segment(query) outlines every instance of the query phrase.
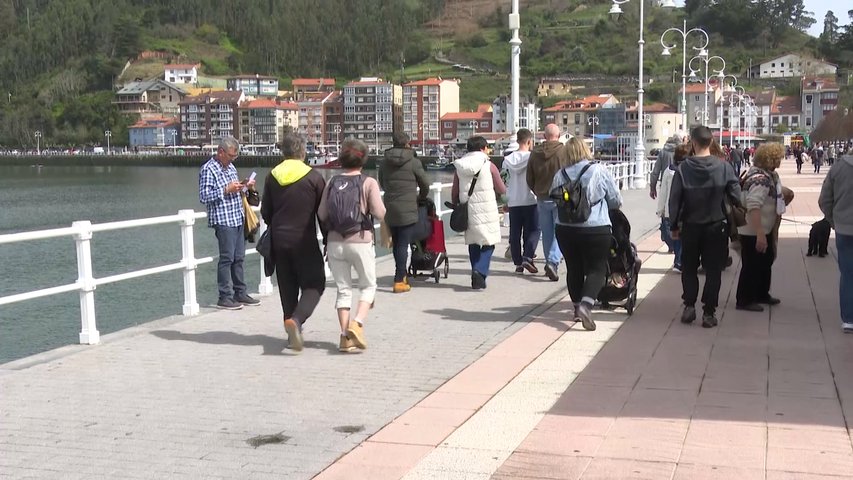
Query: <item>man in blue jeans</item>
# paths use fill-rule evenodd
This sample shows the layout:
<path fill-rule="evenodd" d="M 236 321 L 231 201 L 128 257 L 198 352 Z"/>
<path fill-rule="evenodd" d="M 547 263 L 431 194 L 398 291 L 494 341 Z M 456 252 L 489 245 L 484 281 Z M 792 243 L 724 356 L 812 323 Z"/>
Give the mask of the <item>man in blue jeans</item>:
<path fill-rule="evenodd" d="M 239 142 L 231 136 L 220 139 L 216 154 L 202 166 L 199 175 L 199 201 L 207 206 L 208 226 L 214 229 L 218 242 L 219 256 L 217 274 L 219 297 L 217 307 L 221 309 L 237 310 L 246 305 L 259 305 L 259 301 L 249 296 L 245 282 L 243 264 L 245 253 L 244 216 L 242 201 L 242 192 L 244 187 L 253 189 L 255 184 L 254 178 L 242 184 L 233 163 L 238 156 Z"/>
<path fill-rule="evenodd" d="M 848 154 L 840 158 L 831 168 L 824 181 L 819 198 L 819 207 L 836 232 L 836 242 L 840 275 L 839 294 L 842 329 L 844 333 L 853 333 L 853 154 Z"/>
<path fill-rule="evenodd" d="M 528 187 L 533 191 L 537 198 L 537 208 L 542 238 L 542 243 L 546 261 L 545 268 L 545 275 L 552 281 L 559 280 L 558 268 L 562 260 L 562 255 L 555 237 L 557 215 L 555 202 L 549 199 L 550 190 L 554 176 L 560 169 L 566 166 L 564 146 L 559 140 L 560 130 L 556 124 L 548 124 L 544 130 L 545 142 L 535 147 L 530 154 L 526 176 Z"/>

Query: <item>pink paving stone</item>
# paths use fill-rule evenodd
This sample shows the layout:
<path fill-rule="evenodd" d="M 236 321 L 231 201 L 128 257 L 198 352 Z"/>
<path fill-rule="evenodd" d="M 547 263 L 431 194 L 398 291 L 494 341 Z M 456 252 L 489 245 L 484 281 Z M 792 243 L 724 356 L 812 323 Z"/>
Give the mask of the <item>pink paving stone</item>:
<path fill-rule="evenodd" d="M 571 480 L 578 479 L 592 459 L 588 457 L 565 456 L 530 452 L 521 452 L 517 451 L 512 454 L 492 478 L 506 480 L 525 478 Z"/>
<path fill-rule="evenodd" d="M 435 408 L 465 409 L 476 410 L 483 406 L 488 400 L 492 398 L 491 395 L 483 394 L 458 393 L 435 391 L 417 404 L 418 407 Z"/>
<path fill-rule="evenodd" d="M 729 422 L 696 420 L 691 422 L 685 441 L 685 445 L 691 445 L 703 447 L 714 446 L 751 446 L 764 448 L 767 444 L 767 429 L 765 425 L 756 426 L 740 424 L 734 424 Z"/>
<path fill-rule="evenodd" d="M 574 383 L 553 405 L 549 413 L 574 416 L 594 416 L 615 417 L 622 409 L 630 393 L 630 387 L 616 387 L 580 384 Z"/>
<path fill-rule="evenodd" d="M 394 423 L 431 426 L 433 425 L 457 427 L 465 422 L 474 412 L 473 410 L 465 409 L 433 408 L 428 408 L 420 406 L 416 406 L 407 411 L 393 421 Z"/>
<path fill-rule="evenodd" d="M 586 470 L 581 477 L 582 480 L 604 480 L 625 479 L 648 480 L 668 480 L 672 477 L 675 467 L 675 463 L 669 462 L 658 462 L 602 458 L 595 458 L 590 463 Z"/>
<path fill-rule="evenodd" d="M 673 480 L 765 480 L 764 469 L 749 469 L 726 466 L 695 465 L 683 463 L 679 463 L 676 468 Z"/>
<path fill-rule="evenodd" d="M 827 475 L 847 475 L 853 472 L 853 453 L 840 453 L 825 451 L 769 447 L 767 451 L 767 469 L 791 472 L 800 472 Z"/>
<path fill-rule="evenodd" d="M 404 467 L 411 468 L 433 449 L 429 446 L 413 445 L 373 442 L 367 441 L 358 446 L 349 453 L 340 459 L 336 463 L 355 465 L 364 465 L 384 467 Z"/>
<path fill-rule="evenodd" d="M 727 466 L 746 469 L 763 469 L 765 464 L 765 446 L 702 445 L 692 444 L 685 444 L 678 462 L 712 466 Z"/>
<path fill-rule="evenodd" d="M 603 436 L 582 435 L 570 434 L 563 432 L 556 432 L 535 430 L 518 446 L 517 451 L 544 454 L 570 456 L 594 456 L 599 447 L 604 440 Z"/>
<path fill-rule="evenodd" d="M 408 424 L 393 422 L 385 427 L 369 438 L 369 442 L 399 443 L 403 444 L 437 446 L 444 440 L 458 427 L 442 425 Z"/>
<path fill-rule="evenodd" d="M 768 402 L 767 421 L 772 427 L 795 428 L 802 427 L 814 429 L 842 428 L 846 425 L 837 399 L 815 398 L 778 395 L 780 394 L 770 395 Z"/>
<path fill-rule="evenodd" d="M 785 472 L 768 470 L 766 476 L 766 480 L 853 480 L 853 476 L 845 476 L 809 474 L 797 472 Z"/>
<path fill-rule="evenodd" d="M 499 357 L 519 357 L 527 359 L 531 361 L 535 358 L 565 332 L 569 329 L 559 330 L 549 326 L 545 332 L 533 326 L 542 324 L 530 324 L 520 330 L 514 335 L 507 339 L 483 356 L 484 359 Z"/>
<path fill-rule="evenodd" d="M 616 418 L 596 416 L 571 416 L 547 414 L 539 423 L 535 428 L 536 431 L 552 432 L 561 433 L 567 435 L 582 435 L 603 436 L 608 432 Z"/>
<path fill-rule="evenodd" d="M 329 467 L 314 478 L 314 480 L 397 480 L 401 478 L 410 470 L 411 466 L 383 466 L 342 463 L 334 463 Z"/>
<path fill-rule="evenodd" d="M 496 393 L 514 378 L 533 359 L 514 357 L 496 357 L 488 359 L 481 358 L 440 387 L 437 391 L 445 392 L 464 393 L 487 394 L 492 395 Z"/>
<path fill-rule="evenodd" d="M 848 429 L 840 428 L 831 430 L 795 429 L 770 427 L 768 433 L 768 447 L 806 449 L 844 453 L 853 453 L 853 447 Z"/>
<path fill-rule="evenodd" d="M 689 419 L 694 409 L 697 394 L 695 391 L 683 390 L 655 389 L 645 389 L 637 387 L 631 394 L 620 415 L 624 417 L 672 419 Z"/>
<path fill-rule="evenodd" d="M 576 379 L 574 384 L 581 385 L 588 385 L 610 387 L 630 387 L 634 386 L 640 377 L 640 373 L 626 372 L 615 367 L 610 370 L 605 370 L 601 368 L 591 371 L 585 369 Z"/>
<path fill-rule="evenodd" d="M 597 457 L 639 459 L 666 462 L 676 462 L 681 451 L 688 426 L 688 421 L 670 421 L 624 418 L 618 418 L 604 440 L 596 455 Z"/>

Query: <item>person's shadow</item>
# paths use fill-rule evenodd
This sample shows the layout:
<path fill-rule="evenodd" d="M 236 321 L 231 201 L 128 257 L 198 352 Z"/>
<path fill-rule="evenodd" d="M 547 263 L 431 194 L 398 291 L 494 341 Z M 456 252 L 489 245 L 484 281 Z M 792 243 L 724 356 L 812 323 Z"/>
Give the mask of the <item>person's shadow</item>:
<path fill-rule="evenodd" d="M 264 349 L 262 355 L 286 355 L 290 352 L 286 347 L 287 343 L 285 339 L 266 335 L 244 335 L 232 332 L 216 331 L 201 333 L 184 333 L 174 330 L 158 330 L 151 333 L 161 339 L 173 341 L 187 341 L 217 345 L 260 346 Z M 314 341 L 304 341 L 304 348 L 326 350 L 329 354 L 338 353 L 338 345 L 330 342 Z"/>

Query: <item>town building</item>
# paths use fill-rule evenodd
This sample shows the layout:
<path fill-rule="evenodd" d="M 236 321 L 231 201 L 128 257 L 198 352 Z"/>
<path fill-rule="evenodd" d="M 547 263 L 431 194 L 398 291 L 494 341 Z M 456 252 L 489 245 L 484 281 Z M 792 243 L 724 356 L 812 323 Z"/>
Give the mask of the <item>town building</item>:
<path fill-rule="evenodd" d="M 838 98 L 840 89 L 834 79 L 829 77 L 804 77 L 801 81 L 801 109 L 803 117 L 803 127 L 807 132 L 811 132 L 821 123 L 823 119 L 838 107 Z"/>
<path fill-rule="evenodd" d="M 469 137 L 480 134 L 492 133 L 492 117 L 491 106 L 487 104 L 480 104 L 476 112 L 451 112 L 447 113 L 441 117 L 441 135 L 442 143 L 449 143 L 458 144 L 466 142 Z"/>
<path fill-rule="evenodd" d="M 131 147 L 161 147 L 178 145 L 181 141 L 179 131 L 180 123 L 177 118 L 171 117 L 163 117 L 153 118 L 143 119 L 128 127 L 129 135 L 129 143 Z"/>
<path fill-rule="evenodd" d="M 185 84 L 194 85 L 198 83 L 198 70 L 199 64 L 168 64 L 164 66 L 164 75 L 163 79 L 167 82 L 175 84 Z"/>
<path fill-rule="evenodd" d="M 344 138 L 343 133 L 344 112 L 343 95 L 339 90 L 331 94 L 331 97 L 327 98 L 323 105 L 324 123 L 323 127 L 325 150 L 337 153 L 341 142 Z"/>
<path fill-rule="evenodd" d="M 768 59 L 750 67 L 749 72 L 750 78 L 759 78 L 763 79 L 772 78 L 795 78 L 805 76 L 828 75 L 834 76 L 837 72 L 837 65 L 816 59 L 810 56 L 796 53 L 788 53 L 783 55 Z"/>
<path fill-rule="evenodd" d="M 774 132 L 797 131 L 801 128 L 802 122 L 802 110 L 801 99 L 796 96 L 778 96 L 771 110 L 771 127 Z"/>
<path fill-rule="evenodd" d="M 344 88 L 344 138 L 350 137 L 362 140 L 368 144 L 374 153 L 378 153 L 392 146 L 392 139 L 395 128 L 402 128 L 402 114 L 403 92 L 402 87 L 375 77 L 368 77 L 347 84 Z"/>
<path fill-rule="evenodd" d="M 245 101 L 245 96 L 242 91 L 215 91 L 198 96 L 186 97 L 180 104 L 180 117 L 182 137 L 182 142 L 189 145 L 200 145 L 211 144 L 226 136 L 240 137 L 239 124 L 237 116 L 239 105 Z"/>
<path fill-rule="evenodd" d="M 561 101 L 551 107 L 542 110 L 542 124 L 547 125 L 553 123 L 559 126 L 562 132 L 575 136 L 584 136 L 593 129 L 589 123 L 589 117 L 601 108 L 615 106 L 620 102 L 613 94 L 601 94 L 593 95 L 578 99 Z M 622 122 L 624 126 L 624 108 L 621 112 L 623 116 Z M 597 133 L 600 128 L 596 127 Z"/>
<path fill-rule="evenodd" d="M 644 136 L 646 151 L 648 153 L 655 149 L 660 149 L 665 145 L 666 141 L 680 130 L 681 120 L 681 116 L 678 112 L 676 107 L 662 103 L 653 103 L 644 106 L 645 125 Z M 632 128 L 631 132 L 636 132 L 636 119 L 638 118 L 635 114 L 633 124 L 628 122 L 628 128 Z"/>
<path fill-rule="evenodd" d="M 277 77 L 256 75 L 242 75 L 230 77 L 226 79 L 226 88 L 233 91 L 240 90 L 248 97 L 270 97 L 274 98 L 278 95 L 279 83 Z"/>
<path fill-rule="evenodd" d="M 403 116 L 403 131 L 409 135 L 412 146 L 420 146 L 427 145 L 435 148 L 440 142 L 440 118 L 445 114 L 459 111 L 459 81 L 436 78 L 428 79 L 412 82 L 403 85 L 403 104 L 402 108 Z"/>
<path fill-rule="evenodd" d="M 297 101 L 302 100 L 306 94 L 319 93 L 331 93 L 335 91 L 335 78 L 298 78 L 292 80 L 292 91 L 293 99 Z"/>
<path fill-rule="evenodd" d="M 492 132 L 507 132 L 514 133 L 513 125 L 512 110 L 513 106 L 511 100 L 508 96 L 503 95 L 496 98 L 492 103 L 493 120 L 492 127 Z M 540 108 L 536 105 L 535 101 L 521 97 L 519 111 L 519 121 L 518 128 L 525 128 L 535 132 L 539 129 Z"/>
<path fill-rule="evenodd" d="M 719 102 L 722 95 L 715 82 L 711 80 L 708 87 L 707 120 L 705 120 L 705 83 L 688 83 L 686 86 L 686 100 L 687 126 L 681 126 L 680 130 L 688 131 L 692 127 L 704 124 L 710 127 L 716 125 L 718 116 L 716 106 Z M 679 113 L 682 113 L 682 107 L 679 102 Z M 679 95 L 680 97 L 683 89 L 679 89 Z"/>
<path fill-rule="evenodd" d="M 187 96 L 186 91 L 181 87 L 158 78 L 127 83 L 116 92 L 113 102 L 121 113 L 129 115 L 152 115 L 156 116 L 169 115 L 177 115 L 179 103 Z"/>
<path fill-rule="evenodd" d="M 546 77 L 540 78 L 538 85 L 537 92 L 537 97 L 559 97 L 571 95 L 573 87 L 570 81 L 569 77 Z"/>
<path fill-rule="evenodd" d="M 269 145 L 280 143 L 285 132 L 287 113 L 282 103 L 269 99 L 256 99 L 243 102 L 238 108 L 239 122 L 239 139 L 241 143 Z"/>

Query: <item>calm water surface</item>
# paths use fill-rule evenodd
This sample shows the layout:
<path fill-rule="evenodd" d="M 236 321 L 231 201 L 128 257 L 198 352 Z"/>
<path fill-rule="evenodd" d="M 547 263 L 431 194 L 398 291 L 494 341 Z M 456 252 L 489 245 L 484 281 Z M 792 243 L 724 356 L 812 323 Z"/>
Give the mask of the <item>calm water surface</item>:
<path fill-rule="evenodd" d="M 71 226 L 72 221 L 87 220 L 97 223 L 176 214 L 179 209 L 204 210 L 197 197 L 197 169 L 173 167 L 0 167 L 0 234 Z M 78 294 L 74 292 L 0 307 L 0 363 L 77 342 L 80 328 Z M 178 271 L 98 287 L 95 296 L 98 328 L 102 335 L 145 322 L 180 313 L 183 300 L 182 274 Z M 0 245 L 0 296 L 73 283 L 77 277 L 75 243 L 71 237 Z M 99 233 L 92 240 L 93 266 L 96 278 L 177 262 L 181 259 L 180 227 L 173 224 Z M 204 306 L 216 303 L 215 264 L 199 265 L 197 277 L 199 303 Z M 196 257 L 217 255 L 214 234 L 203 220 L 195 225 Z M 260 274 L 257 256 L 247 258 L 245 277 L 251 290 L 256 290 Z M 429 172 L 432 181 L 450 182 L 453 175 L 445 172 Z M 241 177 L 247 177 L 253 169 L 238 166 Z M 254 168 L 261 182 L 268 169 Z M 335 172 L 319 170 L 328 176 Z"/>

